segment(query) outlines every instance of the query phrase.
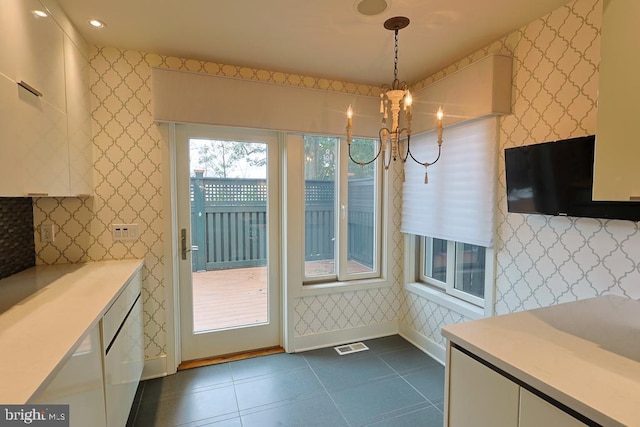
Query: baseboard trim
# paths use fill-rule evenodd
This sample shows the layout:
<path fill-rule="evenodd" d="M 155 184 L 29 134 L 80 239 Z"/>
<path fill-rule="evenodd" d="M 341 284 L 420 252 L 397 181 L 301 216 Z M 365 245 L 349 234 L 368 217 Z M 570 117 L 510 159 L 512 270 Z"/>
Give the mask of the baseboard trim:
<path fill-rule="evenodd" d="M 167 364 L 167 355 L 162 355 L 155 358 L 145 359 L 141 380 L 144 380 L 156 378 L 163 377 L 168 375 Z"/>
<path fill-rule="evenodd" d="M 393 321 L 384 323 L 334 331 L 302 336 L 294 337 L 294 352 L 299 352 L 328 347 L 359 341 L 393 335 L 398 333 L 398 321 Z"/>
<path fill-rule="evenodd" d="M 446 357 L 446 349 L 426 336 L 417 331 L 410 328 L 403 324 L 399 324 L 399 334 L 404 338 L 429 355 L 444 366 Z"/>

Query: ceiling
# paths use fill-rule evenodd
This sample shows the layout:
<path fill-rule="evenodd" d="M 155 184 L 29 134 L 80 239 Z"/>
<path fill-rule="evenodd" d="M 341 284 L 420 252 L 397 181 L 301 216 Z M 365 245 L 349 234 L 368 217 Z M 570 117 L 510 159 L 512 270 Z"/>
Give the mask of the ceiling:
<path fill-rule="evenodd" d="M 568 0 L 323 0 L 316 1 L 294 0 L 57 0 L 86 40 L 95 45 L 114 47 L 282 72 L 376 85 L 389 84 L 393 79 L 394 32 L 383 28 L 384 20 L 394 16 L 407 16 L 412 22 L 399 32 L 399 79 L 412 84 L 508 33 L 565 4 Z M 103 29 L 95 29 L 88 25 L 88 18 L 97 18 L 107 23 Z M 368 16 L 361 14 L 358 9 L 384 9 L 386 1 L 386 10 L 378 15 Z"/>

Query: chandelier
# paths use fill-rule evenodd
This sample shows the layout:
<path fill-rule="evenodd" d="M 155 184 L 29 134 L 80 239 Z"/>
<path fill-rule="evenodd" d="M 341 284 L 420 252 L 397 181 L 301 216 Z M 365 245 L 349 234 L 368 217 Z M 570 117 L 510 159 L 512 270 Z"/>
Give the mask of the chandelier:
<path fill-rule="evenodd" d="M 415 158 L 410 148 L 412 109 L 412 97 L 406 83 L 398 81 L 398 31 L 408 26 L 411 21 L 405 17 L 392 17 L 384 22 L 384 27 L 388 30 L 393 30 L 395 35 L 394 64 L 394 79 L 391 86 L 385 85 L 381 88 L 380 99 L 380 114 L 382 114 L 382 123 L 379 133 L 379 143 L 377 153 L 372 159 L 365 161 L 354 159 L 351 151 L 353 116 L 353 110 L 350 104 L 347 113 L 347 133 L 348 153 L 351 161 L 363 167 L 375 161 L 382 155 L 384 168 L 388 169 L 392 161 L 399 159 L 404 163 L 409 158 L 425 167 L 425 184 L 428 183 L 427 167 L 436 163 L 440 159 L 442 142 L 442 126 L 443 112 L 440 106 L 436 114 L 437 122 L 437 135 L 438 153 L 436 159 L 430 162 L 423 162 Z M 401 150 L 400 141 L 406 137 L 406 150 Z M 401 112 L 404 112 L 405 125 L 401 128 Z M 392 118 L 389 124 L 389 114 Z"/>

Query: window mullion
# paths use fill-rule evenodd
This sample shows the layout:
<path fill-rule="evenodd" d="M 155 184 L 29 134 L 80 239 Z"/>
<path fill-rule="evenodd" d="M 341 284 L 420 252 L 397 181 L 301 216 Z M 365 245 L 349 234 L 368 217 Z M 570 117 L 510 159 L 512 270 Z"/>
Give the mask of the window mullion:
<path fill-rule="evenodd" d="M 447 241 L 447 259 L 446 282 L 446 292 L 450 294 L 454 292 L 455 279 L 456 271 L 456 250 L 454 241 Z"/>

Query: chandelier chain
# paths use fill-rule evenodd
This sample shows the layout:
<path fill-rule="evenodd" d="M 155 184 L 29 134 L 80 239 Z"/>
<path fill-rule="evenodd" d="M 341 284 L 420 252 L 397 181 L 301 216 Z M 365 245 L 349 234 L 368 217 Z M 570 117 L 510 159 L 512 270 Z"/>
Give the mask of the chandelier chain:
<path fill-rule="evenodd" d="M 398 34 L 399 32 L 396 28 L 395 33 L 395 44 L 394 53 L 395 57 L 394 62 L 394 87 L 395 85 L 396 87 L 396 82 L 398 82 Z M 396 89 L 395 87 L 393 88 Z"/>

